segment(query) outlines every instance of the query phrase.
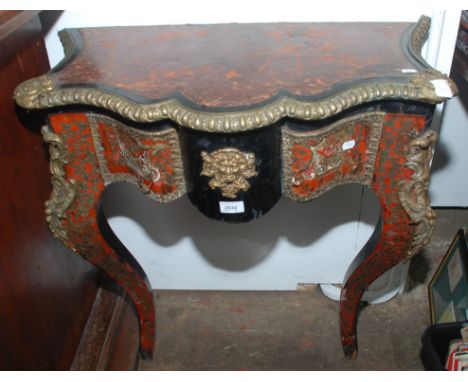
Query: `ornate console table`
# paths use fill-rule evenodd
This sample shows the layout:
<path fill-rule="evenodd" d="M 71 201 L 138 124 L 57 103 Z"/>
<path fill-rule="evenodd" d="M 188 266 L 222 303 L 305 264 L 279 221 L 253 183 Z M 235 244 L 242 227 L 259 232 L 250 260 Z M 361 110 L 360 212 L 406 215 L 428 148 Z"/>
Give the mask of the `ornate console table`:
<path fill-rule="evenodd" d="M 244 24 L 187 26 L 92 28 L 64 30 L 60 35 L 66 52 L 66 58 L 49 73 L 21 84 L 14 93 L 17 104 L 28 109 L 48 109 L 47 125 L 42 130 L 45 141 L 49 143 L 53 192 L 46 206 L 46 217 L 55 236 L 94 265 L 100 267 L 127 290 L 137 308 L 140 324 L 140 348 L 144 354 L 151 354 L 154 343 L 155 318 L 153 300 L 142 269 L 109 228 L 100 206 L 100 196 L 108 184 L 122 181 L 134 183 L 148 196 L 160 202 L 170 202 L 186 193 L 194 205 L 208 217 L 229 222 L 245 222 L 267 213 L 282 195 L 301 202 L 309 201 L 337 186 L 347 183 L 360 183 L 374 190 L 381 203 L 381 217 L 377 229 L 348 272 L 342 291 L 340 307 L 341 337 L 346 356 L 353 358 L 357 355 L 356 322 L 359 301 L 366 288 L 385 271 L 416 253 L 430 238 L 435 217 L 428 200 L 429 164 L 437 134 L 429 129 L 435 104 L 455 95 L 455 86 L 446 76 L 430 68 L 419 55 L 431 21 L 423 16 L 416 25 L 401 23 Z"/>

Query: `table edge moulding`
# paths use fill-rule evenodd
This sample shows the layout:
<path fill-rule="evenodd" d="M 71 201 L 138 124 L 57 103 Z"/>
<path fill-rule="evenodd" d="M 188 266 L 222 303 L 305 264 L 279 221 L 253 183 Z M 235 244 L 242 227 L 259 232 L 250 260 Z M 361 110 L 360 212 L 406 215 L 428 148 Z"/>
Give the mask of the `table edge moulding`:
<path fill-rule="evenodd" d="M 341 339 L 346 357 L 355 358 L 357 354 L 356 324 L 360 299 L 370 284 L 387 270 L 417 253 L 430 239 L 435 220 L 428 196 L 429 168 L 437 134 L 429 129 L 435 105 L 456 95 L 457 89 L 449 78 L 429 66 L 420 55 L 430 28 L 430 19 L 423 15 L 416 24 L 396 23 L 327 23 L 227 24 L 196 26 L 130 27 L 70 29 L 59 32 L 66 56 L 51 72 L 19 84 L 14 95 L 17 104 L 26 109 L 45 109 L 47 124 L 42 130 L 44 139 L 49 145 L 53 192 L 46 206 L 46 218 L 54 235 L 68 247 L 104 271 L 126 289 L 136 308 L 140 325 L 140 348 L 142 356 L 150 356 L 154 350 L 155 318 L 153 298 L 143 269 L 110 229 L 101 207 L 101 196 L 108 184 L 124 181 L 137 185 L 143 193 L 159 202 L 170 202 L 187 193 L 192 203 L 208 217 L 229 222 L 244 222 L 261 216 L 270 210 L 282 195 L 301 202 L 309 201 L 337 186 L 347 183 L 359 183 L 372 189 L 380 201 L 381 215 L 376 229 L 347 272 L 341 293 L 340 310 Z M 360 33 L 368 36 L 366 41 L 352 42 Z"/>

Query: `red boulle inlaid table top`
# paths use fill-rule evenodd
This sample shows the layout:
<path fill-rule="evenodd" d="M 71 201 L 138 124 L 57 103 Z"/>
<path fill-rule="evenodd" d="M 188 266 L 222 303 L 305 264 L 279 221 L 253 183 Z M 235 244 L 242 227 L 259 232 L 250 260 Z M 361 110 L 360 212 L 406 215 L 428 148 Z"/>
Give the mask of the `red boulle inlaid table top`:
<path fill-rule="evenodd" d="M 168 26 L 159 27 L 89 28 L 72 32 L 77 45 L 81 46 L 80 52 L 70 64 L 54 73 L 53 77 L 59 87 L 81 85 L 100 86 L 121 92 L 130 98 L 144 102 L 155 101 L 169 98 L 177 93 L 186 101 L 198 108 L 233 108 L 246 107 L 270 101 L 281 92 L 296 97 L 310 97 L 333 90 L 338 86 L 355 81 L 379 78 L 402 77 L 402 69 L 417 69 L 417 65 L 401 50 L 401 39 L 410 24 L 367 24 L 363 23 L 349 24 L 248 24 Z"/>
<path fill-rule="evenodd" d="M 21 84 L 15 91 L 16 102 L 25 109 L 47 109 L 47 124 L 41 132 L 50 146 L 53 192 L 46 206 L 47 219 L 54 235 L 66 245 L 106 272 L 127 290 L 136 307 L 139 317 L 142 354 L 151 354 L 154 344 L 154 307 L 151 293 L 143 270 L 110 229 L 99 206 L 102 193 L 110 183 L 125 181 L 135 184 L 148 196 L 159 202 L 168 202 L 187 194 L 192 203 L 208 217 L 229 222 L 245 222 L 267 213 L 282 196 L 304 203 L 342 184 L 359 183 L 372 189 L 379 199 L 382 213 L 377 229 L 349 269 L 343 284 L 340 308 L 341 337 L 346 357 L 354 358 L 357 353 L 356 324 L 359 301 L 370 284 L 388 269 L 418 252 L 430 239 L 435 217 L 428 198 L 429 166 L 437 134 L 429 129 L 435 105 L 455 95 L 456 89 L 451 80 L 428 65 L 420 55 L 431 21 L 423 16 L 417 24 L 401 23 L 290 23 L 121 27 L 70 29 L 60 32 L 66 57 L 50 72 Z"/>
<path fill-rule="evenodd" d="M 406 23 L 297 23 L 164 26 L 108 27 L 63 30 L 60 34 L 67 56 L 54 70 L 40 81 L 36 80 L 20 89 L 16 97 L 19 104 L 28 108 L 43 108 L 60 105 L 85 104 L 111 109 L 129 119 L 140 122 L 151 122 L 169 118 L 182 125 L 208 131 L 243 130 L 268 125 L 285 116 L 303 119 L 321 119 L 361 103 L 382 99 L 406 99 L 419 101 L 442 102 L 448 96 L 437 94 L 431 80 L 446 77 L 430 69 L 419 54 L 430 22 L 428 18 L 422 18 L 417 25 Z M 223 111 L 222 115 L 209 113 Z"/>

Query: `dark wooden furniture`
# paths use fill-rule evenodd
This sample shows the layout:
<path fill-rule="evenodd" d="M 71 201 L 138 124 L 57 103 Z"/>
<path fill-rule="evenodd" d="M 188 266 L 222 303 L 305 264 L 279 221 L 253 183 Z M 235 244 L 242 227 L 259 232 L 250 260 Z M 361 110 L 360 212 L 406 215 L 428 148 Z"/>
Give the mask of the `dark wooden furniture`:
<path fill-rule="evenodd" d="M 49 197 L 51 190 L 49 170 L 49 159 L 40 134 L 40 128 L 44 121 L 43 116 L 17 108 L 12 97 L 15 87 L 23 81 L 47 72 L 49 68 L 38 11 L 0 11 L 0 158 L 0 175 L 1 179 L 0 198 L 0 370 L 94 370 L 98 369 L 125 370 L 134 368 L 139 337 L 128 329 L 136 320 L 121 290 L 102 278 L 102 273 L 73 253 L 52 237 L 45 220 L 44 203 Z"/>
<path fill-rule="evenodd" d="M 80 258 L 70 254 L 69 250 L 53 238 L 44 219 L 44 203 L 50 195 L 51 190 L 48 159 L 35 118 L 22 110 L 17 111 L 12 97 L 14 89 L 19 83 L 49 71 L 49 66 L 42 35 L 41 25 L 37 11 L 0 11 L 0 177 L 1 181 L 0 194 L 0 370 L 64 370 L 70 367 L 95 298 L 99 283 L 99 272 Z"/>
<path fill-rule="evenodd" d="M 468 84 L 468 10 L 462 11 L 458 32 L 454 54 L 452 67 L 451 71 L 451 75 L 454 76 L 454 80 L 460 88 L 465 88 Z"/>
<path fill-rule="evenodd" d="M 17 103 L 27 109 L 48 109 L 48 125 L 41 131 L 50 145 L 53 192 L 47 208 L 48 221 L 55 236 L 90 262 L 101 268 L 127 290 L 138 311 L 140 324 L 140 348 L 143 354 L 151 354 L 154 342 L 154 304 L 143 270 L 110 229 L 100 206 L 101 195 L 109 184 L 122 181 L 131 182 L 156 201 L 169 202 L 186 193 L 197 208 L 210 218 L 232 222 L 244 222 L 267 213 L 282 195 L 304 203 L 339 185 L 354 182 L 370 187 L 379 196 L 382 212 L 378 227 L 350 269 L 344 283 L 340 307 L 342 342 L 346 356 L 352 358 L 357 354 L 356 329 L 357 311 L 362 294 L 373 281 L 391 267 L 413 255 L 430 239 L 434 218 L 428 199 L 429 164 L 437 134 L 429 129 L 435 104 L 453 96 L 457 90 L 446 76 L 430 68 L 419 55 L 431 21 L 423 16 L 417 24 L 399 23 L 245 24 L 190 26 L 97 28 L 64 30 L 61 34 L 66 58 L 49 73 L 21 84 L 14 93 Z"/>

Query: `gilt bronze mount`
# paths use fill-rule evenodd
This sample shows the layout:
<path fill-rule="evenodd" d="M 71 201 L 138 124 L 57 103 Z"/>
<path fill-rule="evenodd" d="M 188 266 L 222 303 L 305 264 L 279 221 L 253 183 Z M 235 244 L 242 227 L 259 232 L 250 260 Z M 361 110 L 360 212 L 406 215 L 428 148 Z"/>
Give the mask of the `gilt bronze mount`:
<path fill-rule="evenodd" d="M 255 154 L 251 153 L 246 153 L 234 148 L 224 148 L 211 153 L 203 152 L 201 154 L 203 161 L 203 167 L 201 175 L 211 177 L 209 184 L 210 188 L 215 189 L 219 188 L 223 196 L 232 199 L 236 198 L 239 191 L 246 191 L 251 187 L 247 179 L 257 176 L 255 168 Z"/>

